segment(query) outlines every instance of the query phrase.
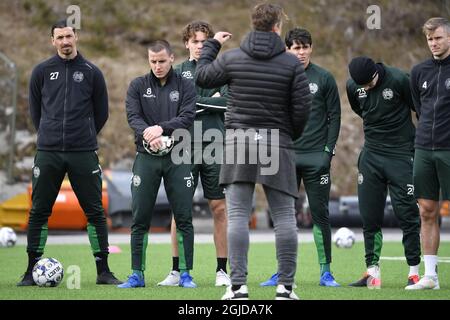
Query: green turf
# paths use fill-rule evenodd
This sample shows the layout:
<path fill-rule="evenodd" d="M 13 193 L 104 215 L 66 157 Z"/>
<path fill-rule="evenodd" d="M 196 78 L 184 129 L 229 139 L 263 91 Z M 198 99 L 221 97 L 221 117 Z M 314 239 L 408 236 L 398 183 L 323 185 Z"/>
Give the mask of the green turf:
<path fill-rule="evenodd" d="M 26 255 L 24 246 L 0 249 L 0 300 L 15 299 L 141 299 L 176 300 L 188 299 L 197 300 L 220 299 L 225 289 L 214 287 L 215 273 L 215 252 L 213 244 L 199 244 L 195 246 L 194 269 L 192 274 L 199 287 L 195 289 L 186 289 L 175 287 L 157 287 L 156 283 L 164 278 L 170 269 L 171 265 L 170 246 L 166 244 L 149 244 L 147 257 L 146 288 L 125 290 L 109 286 L 95 286 L 95 267 L 88 245 L 47 245 L 45 256 L 56 257 L 64 266 L 67 272 L 69 265 L 79 265 L 81 272 L 81 289 L 67 289 L 67 282 L 72 276 L 66 272 L 63 282 L 56 288 L 23 287 L 18 289 L 15 285 L 26 265 Z M 300 244 L 297 274 L 297 293 L 301 299 L 368 299 L 372 300 L 381 299 L 389 300 L 396 299 L 450 299 L 450 263 L 439 263 L 439 275 L 441 290 L 429 291 L 405 291 L 404 287 L 407 279 L 408 268 L 405 261 L 381 261 L 382 290 L 369 290 L 365 288 L 324 288 L 318 286 L 319 272 L 314 243 Z M 258 243 L 250 246 L 248 286 L 251 299 L 274 299 L 274 287 L 259 287 L 259 283 L 271 275 L 275 270 L 275 252 L 273 244 Z M 365 269 L 363 259 L 363 246 L 360 242 L 351 249 L 341 249 L 333 248 L 333 257 L 332 270 L 338 282 L 346 284 L 358 279 Z M 123 253 L 110 255 L 110 267 L 120 279 L 125 279 L 129 272 L 130 258 L 128 245 L 119 245 Z M 384 243 L 382 256 L 400 257 L 404 253 L 400 243 Z M 450 243 L 441 243 L 440 256 L 450 257 Z M 421 274 L 424 268 L 421 264 Z"/>

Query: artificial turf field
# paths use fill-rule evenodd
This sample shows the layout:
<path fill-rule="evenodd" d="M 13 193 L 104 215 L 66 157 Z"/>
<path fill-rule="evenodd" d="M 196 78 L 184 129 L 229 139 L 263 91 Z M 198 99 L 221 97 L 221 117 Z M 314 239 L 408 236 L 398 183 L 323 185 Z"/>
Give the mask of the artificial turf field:
<path fill-rule="evenodd" d="M 57 300 L 63 299 L 98 300 L 138 300 L 142 299 L 161 300 L 218 300 L 226 289 L 214 287 L 215 273 L 215 250 L 213 244 L 199 244 L 195 245 L 193 277 L 199 288 L 187 289 L 176 287 L 157 287 L 156 284 L 166 276 L 171 267 L 170 244 L 149 244 L 147 251 L 146 287 L 137 289 L 119 289 L 113 286 L 103 286 L 95 285 L 95 264 L 88 245 L 48 245 L 44 256 L 57 258 L 63 265 L 65 269 L 64 281 L 56 288 L 22 287 L 15 286 L 26 266 L 26 257 L 25 246 L 17 246 L 10 248 L 0 248 L 0 300 L 32 300 L 36 299 Z M 441 289 L 429 291 L 408 291 L 404 290 L 408 272 L 406 261 L 381 259 L 382 290 L 369 290 L 365 288 L 350 288 L 345 285 L 360 278 L 365 269 L 363 243 L 356 243 L 352 249 L 339 249 L 333 246 L 333 257 L 332 270 L 337 280 L 344 287 L 336 288 L 326 288 L 318 286 L 319 270 L 317 262 L 317 254 L 313 243 L 300 244 L 296 280 L 297 287 L 295 291 L 300 299 L 311 300 L 450 300 L 450 242 L 441 242 L 439 255 L 444 261 L 439 263 L 439 277 Z M 260 287 L 259 283 L 269 277 L 276 269 L 274 243 L 253 243 L 250 248 L 249 257 L 249 269 L 248 282 L 250 300 L 272 300 L 275 295 L 275 287 Z M 119 245 L 122 253 L 110 254 L 110 268 L 120 280 L 125 280 L 130 271 L 130 249 L 128 244 Z M 383 247 L 382 257 L 403 257 L 403 248 L 399 242 L 386 242 Z M 68 289 L 68 284 L 75 284 L 73 274 L 66 272 L 72 264 L 80 267 L 80 289 Z M 424 269 L 422 261 L 420 272 L 423 273 Z"/>

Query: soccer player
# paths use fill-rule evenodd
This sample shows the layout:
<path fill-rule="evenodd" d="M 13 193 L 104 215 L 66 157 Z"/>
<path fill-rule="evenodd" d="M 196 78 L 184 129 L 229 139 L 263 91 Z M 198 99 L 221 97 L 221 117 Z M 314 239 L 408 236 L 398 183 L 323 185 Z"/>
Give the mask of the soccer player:
<path fill-rule="evenodd" d="M 421 220 L 421 231 L 422 247 L 424 254 L 425 274 L 418 283 L 407 287 L 407 289 L 440 289 L 437 270 L 437 257 L 440 240 L 440 233 L 438 221 L 439 215 L 439 197 L 441 192 L 442 200 L 450 200 L 450 49 L 450 23 L 446 18 L 430 18 L 423 26 L 423 31 L 426 36 L 429 48 L 433 57 L 415 66 L 411 72 L 411 85 L 414 104 L 419 118 L 415 144 L 414 182 L 415 190 L 415 195 L 418 200 Z"/>
<path fill-rule="evenodd" d="M 379 262 L 382 246 L 382 225 L 387 194 L 389 192 L 394 211 L 403 234 L 404 251 L 409 269 L 407 284 L 412 284 L 418 281 L 420 258 L 420 222 L 418 209 L 414 196 L 414 190 L 412 173 L 413 165 L 415 128 L 412 121 L 412 115 L 413 105 L 408 75 L 400 70 L 381 63 L 376 63 L 370 58 L 364 56 L 353 58 L 349 65 L 350 78 L 347 83 L 347 94 L 352 110 L 363 119 L 365 143 L 358 160 L 358 194 L 359 208 L 363 223 L 363 229 L 365 249 L 365 259 L 367 271 L 361 279 L 349 286 L 381 289 L 381 275 Z"/>
<path fill-rule="evenodd" d="M 319 286 L 335 287 L 339 286 L 331 273 L 330 267 L 331 259 L 331 231 L 328 208 L 331 183 L 330 174 L 331 161 L 335 151 L 335 147 L 339 134 L 340 128 L 341 110 L 338 89 L 334 77 L 326 70 L 311 62 L 311 57 L 313 49 L 312 36 L 307 29 L 295 28 L 287 32 L 285 39 L 287 51 L 295 55 L 304 66 L 309 83 L 309 87 L 313 98 L 311 110 L 307 124 L 301 138 L 294 141 L 297 179 L 297 183 L 299 187 L 303 178 L 303 181 L 311 210 L 313 225 L 313 232 L 319 260 L 320 270 Z M 276 272 L 268 281 L 262 282 L 260 286 L 276 286 L 278 276 Z"/>
<path fill-rule="evenodd" d="M 202 127 L 202 136 L 194 136 L 194 126 L 191 127 L 192 151 L 191 155 L 192 165 L 191 169 L 194 179 L 194 191 L 200 175 L 203 188 L 204 196 L 208 201 L 213 218 L 214 226 L 214 240 L 216 251 L 217 262 L 215 286 L 230 286 L 230 279 L 227 273 L 227 220 L 225 206 L 225 198 L 223 190 L 219 185 L 220 164 L 216 162 L 211 164 L 203 158 L 205 147 L 211 143 L 203 141 L 203 133 L 210 129 L 217 129 L 224 133 L 224 113 L 226 109 L 226 86 L 210 89 L 197 88 L 197 110 L 195 124 Z M 214 33 L 211 25 L 202 21 L 194 21 L 185 26 L 183 30 L 183 42 L 189 52 L 189 59 L 174 67 L 183 77 L 193 82 L 198 59 L 199 60 L 204 41 L 213 37 Z M 179 259 L 175 222 L 173 219 L 171 229 L 173 267 L 167 277 L 157 285 L 164 286 L 177 286 L 180 278 Z M 200 144 L 201 148 L 195 148 L 196 144 Z"/>
<path fill-rule="evenodd" d="M 32 171 L 32 205 L 28 225 L 27 239 L 28 267 L 18 286 L 35 286 L 32 276 L 33 267 L 43 254 L 47 238 L 48 228 L 47 224 L 64 177 L 67 172 L 72 188 L 88 220 L 88 234 L 97 269 L 97 284 L 121 284 L 111 272 L 108 266 L 108 236 L 106 220 L 102 203 L 102 173 L 96 151 L 98 147 L 96 137 L 108 119 L 108 96 L 105 81 L 101 71 L 77 51 L 78 37 L 75 30 L 64 20 L 53 25 L 51 29 L 51 40 L 58 54 L 34 67 L 30 80 L 29 107 L 32 121 L 38 133 L 36 154 Z"/>
<path fill-rule="evenodd" d="M 249 228 L 248 223 L 252 205 L 252 197 L 256 183 L 262 184 L 271 209 L 271 214 L 275 230 L 279 277 L 276 292 L 276 299 L 289 300 L 298 300 L 293 288 L 296 269 L 298 240 L 296 227 L 294 203 L 299 191 L 295 176 L 295 165 L 292 141 L 300 137 L 308 117 L 311 100 L 308 83 L 302 64 L 295 56 L 288 54 L 280 36 L 284 11 L 279 5 L 266 3 L 255 6 L 251 14 L 253 29 L 242 42 L 240 48 L 230 50 L 217 57 L 223 43 L 232 36 L 227 32 L 219 32 L 211 39 L 205 41 L 197 67 L 196 84 L 207 89 L 227 84 L 229 89 L 225 119 L 226 134 L 225 141 L 225 163 L 221 166 L 220 184 L 226 186 L 226 199 L 228 215 L 228 243 L 232 285 L 228 287 L 222 299 L 226 300 L 239 299 L 248 299 L 247 274 L 247 259 L 249 247 Z M 266 172 L 263 159 L 254 156 L 255 144 L 260 149 L 273 150 L 273 165 L 278 165 L 276 170 Z M 246 134 L 249 138 L 239 139 Z"/>
<path fill-rule="evenodd" d="M 146 265 L 146 252 L 148 241 L 148 235 L 157 194 L 162 178 L 180 235 L 180 245 L 182 253 L 180 257 L 180 269 L 181 273 L 179 285 L 186 288 L 195 288 L 196 286 L 189 272 L 193 266 L 194 235 L 192 221 L 192 204 L 193 184 L 190 163 L 176 164 L 172 162 L 171 154 L 164 142 L 177 129 L 188 129 L 194 122 L 196 97 L 194 85 L 173 70 L 172 65 L 175 58 L 169 43 L 163 40 L 156 40 L 149 44 L 148 56 L 151 72 L 135 79 L 130 84 L 126 99 L 126 109 L 129 126 L 134 130 L 137 153 L 133 168 L 133 176 L 131 185 L 132 197 L 132 210 L 133 222 L 131 228 L 131 246 L 132 274 L 124 284 L 117 286 L 121 288 L 145 287 L 144 273 Z M 162 148 L 167 152 L 161 153 Z"/>

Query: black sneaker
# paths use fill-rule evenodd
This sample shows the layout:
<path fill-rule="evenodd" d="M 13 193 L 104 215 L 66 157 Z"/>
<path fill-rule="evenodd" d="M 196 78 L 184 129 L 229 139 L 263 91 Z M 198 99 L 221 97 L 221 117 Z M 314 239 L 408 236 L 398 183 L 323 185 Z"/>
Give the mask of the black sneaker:
<path fill-rule="evenodd" d="M 118 285 L 123 283 L 123 282 L 117 279 L 112 272 L 108 271 L 105 271 L 103 272 L 97 276 L 96 284 L 101 285 Z"/>
<path fill-rule="evenodd" d="M 349 286 L 354 287 L 367 287 L 367 281 L 369 277 L 370 276 L 366 273 L 365 273 L 362 278 L 357 281 L 354 282 L 349 284 Z"/>
<path fill-rule="evenodd" d="M 31 273 L 25 273 L 23 276 L 22 280 L 15 285 L 19 286 L 34 286 L 37 284 L 34 281 Z"/>

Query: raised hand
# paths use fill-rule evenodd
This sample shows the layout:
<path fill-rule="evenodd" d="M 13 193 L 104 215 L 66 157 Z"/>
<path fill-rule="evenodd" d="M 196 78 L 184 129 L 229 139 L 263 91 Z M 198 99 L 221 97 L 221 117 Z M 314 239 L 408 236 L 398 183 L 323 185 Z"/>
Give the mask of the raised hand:
<path fill-rule="evenodd" d="M 215 34 L 214 39 L 215 39 L 220 42 L 221 46 L 222 45 L 232 37 L 232 34 L 228 32 L 222 31 L 220 31 Z"/>

